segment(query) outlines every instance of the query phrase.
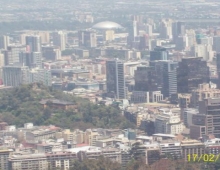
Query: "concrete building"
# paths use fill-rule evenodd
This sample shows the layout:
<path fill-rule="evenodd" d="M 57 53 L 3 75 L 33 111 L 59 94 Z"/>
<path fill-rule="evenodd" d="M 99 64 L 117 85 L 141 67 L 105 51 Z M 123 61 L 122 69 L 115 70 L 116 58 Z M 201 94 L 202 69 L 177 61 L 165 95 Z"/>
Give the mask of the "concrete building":
<path fill-rule="evenodd" d="M 0 49 L 4 49 L 7 50 L 7 46 L 8 47 L 10 43 L 9 40 L 9 36 L 4 35 L 0 37 Z"/>
<path fill-rule="evenodd" d="M 190 93 L 193 89 L 197 88 L 199 84 L 206 83 L 210 82 L 209 81 L 209 67 L 207 66 L 207 62 L 202 60 L 202 58 L 196 57 L 191 57 L 189 58 L 182 58 L 182 60 L 183 61 L 179 62 L 177 70 L 177 87 L 178 93 Z"/>
<path fill-rule="evenodd" d="M 172 25 L 173 21 L 170 19 L 163 19 L 160 24 L 160 38 L 167 39 L 172 39 Z"/>
<path fill-rule="evenodd" d="M 27 36 L 26 37 L 26 44 L 27 52 L 41 52 L 41 37 L 36 35 L 29 35 Z"/>
<path fill-rule="evenodd" d="M 147 92 L 152 91 L 156 91 L 157 89 L 157 84 L 155 78 L 156 77 L 155 74 L 156 74 L 154 69 L 153 67 L 141 66 L 137 66 L 137 70 L 136 68 L 134 76 L 135 82 L 135 88 L 134 86 L 135 91 L 143 91 Z"/>
<path fill-rule="evenodd" d="M 56 169 L 69 170 L 71 166 L 72 161 L 77 160 L 77 153 L 66 151 L 61 151 L 57 152 L 54 152 L 46 153 L 46 155 L 48 163 L 48 170 L 52 169 Z"/>
<path fill-rule="evenodd" d="M 193 119 L 193 115 L 199 114 L 199 113 L 198 109 L 190 108 L 185 108 L 183 111 L 183 118 L 184 124 L 186 127 L 190 127 L 192 125 L 193 125 L 192 119 L 193 121 L 192 117 Z"/>
<path fill-rule="evenodd" d="M 211 87 L 210 83 L 203 83 L 205 84 L 200 84 L 198 88 L 199 89 L 192 90 L 191 102 L 191 106 L 194 107 L 198 106 L 199 102 L 199 101 L 203 101 L 206 98 L 219 98 L 220 96 L 220 91 L 219 89 L 211 88 Z"/>
<path fill-rule="evenodd" d="M 134 103 L 149 103 L 150 101 L 150 99 L 149 92 L 143 91 L 133 91 L 131 95 L 131 102 Z"/>
<path fill-rule="evenodd" d="M 98 132 L 91 129 L 87 129 L 85 132 L 85 143 L 89 145 L 90 146 L 96 146 L 96 142 L 98 138 L 99 135 L 100 137 L 100 134 Z"/>
<path fill-rule="evenodd" d="M 52 46 L 43 46 L 42 49 L 42 57 L 46 59 L 46 60 L 50 60 L 53 61 L 61 59 L 61 51 L 58 47 Z"/>
<path fill-rule="evenodd" d="M 26 140 L 29 141 L 33 141 L 31 142 L 36 141 L 34 142 L 38 141 L 41 141 L 47 139 L 49 139 L 55 137 L 56 133 L 56 132 L 60 131 L 60 128 L 53 126 L 48 126 L 50 127 L 35 129 L 31 129 L 31 130 L 26 132 Z"/>
<path fill-rule="evenodd" d="M 218 54 L 220 51 L 220 44 L 219 46 L 220 42 L 220 36 L 214 36 L 213 39 L 213 50 L 217 52 Z"/>
<path fill-rule="evenodd" d="M 175 158 L 178 159 L 182 157 L 181 152 L 181 143 L 179 142 L 162 142 L 159 144 L 161 155 L 168 155 L 174 158 L 175 160 Z"/>
<path fill-rule="evenodd" d="M 169 58 L 169 54 L 167 50 L 165 50 L 167 49 L 159 46 L 156 46 L 153 51 L 150 51 L 150 61 L 161 60 L 168 60 Z"/>
<path fill-rule="evenodd" d="M 178 64 L 177 62 L 169 61 L 163 61 L 162 67 L 163 73 L 163 82 L 162 91 L 163 97 L 171 97 L 172 94 L 176 94 L 177 92 L 177 75 L 176 71 Z"/>
<path fill-rule="evenodd" d="M 5 65 L 7 65 L 17 63 L 19 62 L 19 54 L 22 52 L 26 52 L 26 47 L 24 46 L 11 45 L 7 47 L 7 50 L 3 51 L 3 53 L 5 57 Z"/>
<path fill-rule="evenodd" d="M 113 41 L 114 39 L 114 30 L 106 30 L 104 34 L 104 40 L 107 41 Z"/>
<path fill-rule="evenodd" d="M 33 155 L 27 154 L 29 155 L 12 155 L 9 159 L 9 169 L 16 170 L 23 170 L 27 169 L 36 170 L 48 170 L 48 165 L 47 158 L 45 154 L 31 154 Z"/>
<path fill-rule="evenodd" d="M 107 88 L 107 92 L 109 93 L 113 93 L 113 98 L 121 99 L 125 99 L 127 98 L 125 86 L 124 64 L 123 62 L 118 60 L 119 59 L 116 59 L 112 60 L 106 61 L 106 75 L 107 83 L 106 81 Z"/>
<path fill-rule="evenodd" d="M 37 68 L 42 68 L 42 53 L 40 52 L 21 52 L 19 55 L 19 63 L 23 64 L 24 66 L 28 66 L 30 68 L 39 67 Z"/>
<path fill-rule="evenodd" d="M 39 82 L 43 83 L 46 86 L 51 86 L 52 84 L 52 78 L 51 71 L 46 69 L 35 68 L 29 71 L 29 83 L 34 83 Z"/>
<path fill-rule="evenodd" d="M 97 41 L 96 32 L 93 30 L 86 30 L 82 31 L 79 31 L 78 35 L 79 41 L 79 46 L 83 46 L 85 47 L 92 48 L 97 47 Z"/>
<path fill-rule="evenodd" d="M 8 160 L 10 155 L 12 152 L 12 150 L 0 150 L 0 169 L 5 170 L 9 170 L 10 169 Z"/>
<path fill-rule="evenodd" d="M 198 156 L 198 158 L 205 153 L 205 145 L 199 141 L 195 140 L 185 140 L 181 142 L 182 156 L 184 160 L 185 158 L 185 161 L 188 161 L 188 155 L 193 156 L 193 154 L 199 155 Z"/>
<path fill-rule="evenodd" d="M 161 114 L 157 115 L 155 118 L 155 133 L 173 134 L 180 134 L 183 130 L 185 127 L 183 123 L 180 119 L 180 114 L 171 113 L 173 112 L 171 111 L 166 111 Z"/>
<path fill-rule="evenodd" d="M 220 115 L 218 113 L 220 110 L 220 98 L 208 98 L 201 101 L 199 103 L 199 113 L 202 114 L 206 115 L 207 117 L 206 131 L 207 135 L 211 134 L 218 138 L 220 137 Z"/>
<path fill-rule="evenodd" d="M 172 25 L 172 37 L 175 43 L 178 41 L 176 41 L 178 37 L 178 36 L 183 35 L 185 35 L 186 30 L 185 29 L 185 23 L 184 22 L 176 21 L 178 22 L 173 22 Z"/>
<path fill-rule="evenodd" d="M 66 33 L 62 31 L 57 31 L 59 32 L 54 32 L 52 33 L 53 45 L 58 47 L 60 50 L 61 51 L 65 50 L 66 48 L 67 39 L 67 35 Z"/>
<path fill-rule="evenodd" d="M 217 84 L 217 88 L 220 89 L 220 53 L 217 53 L 216 56 L 216 63 L 217 71 L 218 79 Z"/>
<path fill-rule="evenodd" d="M 9 66 L 4 66 L 3 69 L 3 82 L 5 86 L 11 86 L 16 87 L 22 84 L 28 84 L 29 82 L 29 68 L 27 66 L 15 65 L 7 65 Z"/>

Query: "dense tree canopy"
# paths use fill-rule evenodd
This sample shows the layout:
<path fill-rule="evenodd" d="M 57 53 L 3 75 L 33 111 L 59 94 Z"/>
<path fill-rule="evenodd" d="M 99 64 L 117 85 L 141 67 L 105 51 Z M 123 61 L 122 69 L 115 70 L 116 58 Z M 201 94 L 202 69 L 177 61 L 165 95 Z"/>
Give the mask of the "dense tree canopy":
<path fill-rule="evenodd" d="M 0 92 L 0 120 L 8 123 L 9 124 L 14 124 L 18 126 L 23 126 L 23 124 L 28 122 L 32 122 L 36 125 L 46 125 L 53 124 L 60 127 L 65 128 L 78 128 L 83 129 L 96 127 L 105 128 L 125 128 L 134 127 L 134 125 L 127 121 L 121 114 L 119 109 L 111 106 L 109 107 L 101 105 L 92 104 L 88 100 L 76 97 L 71 95 L 65 94 L 60 91 L 55 91 L 42 85 L 38 83 L 36 84 L 26 85 L 8 90 Z M 49 108 L 43 109 L 39 102 L 42 99 L 47 99 L 50 98 L 54 98 L 67 101 L 72 102 L 77 106 L 78 110 L 67 110 L 51 109 Z"/>

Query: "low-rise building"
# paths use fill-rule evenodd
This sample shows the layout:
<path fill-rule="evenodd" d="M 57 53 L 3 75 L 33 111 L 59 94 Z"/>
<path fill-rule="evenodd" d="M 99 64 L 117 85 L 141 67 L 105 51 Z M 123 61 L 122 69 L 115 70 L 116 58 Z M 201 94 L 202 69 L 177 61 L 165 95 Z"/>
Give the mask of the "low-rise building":
<path fill-rule="evenodd" d="M 187 162 L 188 158 L 188 154 L 189 155 L 193 156 L 191 155 L 195 154 L 199 157 L 203 154 L 205 153 L 205 147 L 204 143 L 199 142 L 201 141 L 193 140 L 185 140 L 181 142 L 181 146 L 183 159 L 185 159 Z"/>

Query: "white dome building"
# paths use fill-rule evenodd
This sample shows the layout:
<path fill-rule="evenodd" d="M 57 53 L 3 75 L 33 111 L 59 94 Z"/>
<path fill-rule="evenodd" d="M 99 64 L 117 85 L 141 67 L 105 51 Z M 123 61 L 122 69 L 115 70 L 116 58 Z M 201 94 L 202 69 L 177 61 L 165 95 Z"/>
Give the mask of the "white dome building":
<path fill-rule="evenodd" d="M 110 30 L 115 29 L 120 29 L 124 28 L 120 25 L 114 22 L 108 21 L 103 21 L 105 22 L 100 22 L 96 24 L 92 27 L 93 29 L 102 30 L 107 30 L 112 29 Z"/>

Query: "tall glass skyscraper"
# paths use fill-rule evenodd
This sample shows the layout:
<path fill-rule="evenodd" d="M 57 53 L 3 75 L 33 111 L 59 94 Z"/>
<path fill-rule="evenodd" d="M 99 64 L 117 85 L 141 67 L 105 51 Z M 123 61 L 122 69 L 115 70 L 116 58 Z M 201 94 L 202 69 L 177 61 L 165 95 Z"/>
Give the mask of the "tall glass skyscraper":
<path fill-rule="evenodd" d="M 110 93 L 114 93 L 114 97 L 118 99 L 126 99 L 125 81 L 124 70 L 124 64 L 123 62 L 118 60 L 119 59 L 116 59 L 112 60 L 106 61 L 106 75 L 107 83 L 106 81 L 107 87 L 107 92 Z"/>

